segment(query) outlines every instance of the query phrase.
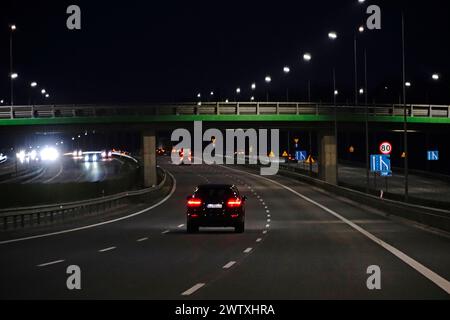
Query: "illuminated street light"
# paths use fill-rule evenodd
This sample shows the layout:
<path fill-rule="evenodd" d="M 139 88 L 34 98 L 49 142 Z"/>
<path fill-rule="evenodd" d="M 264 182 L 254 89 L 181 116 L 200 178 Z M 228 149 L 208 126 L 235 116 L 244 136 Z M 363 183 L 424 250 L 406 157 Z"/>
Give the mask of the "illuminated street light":
<path fill-rule="evenodd" d="M 432 79 L 436 81 L 438 81 L 440 79 L 440 75 L 435 73 L 435 74 L 432 75 Z"/>
<path fill-rule="evenodd" d="M 339 95 L 339 91 L 337 90 L 335 90 L 334 93 L 335 96 Z"/>
<path fill-rule="evenodd" d="M 336 37 L 338 37 L 336 32 L 332 31 L 333 32 L 329 32 L 328 35 L 329 39 L 334 40 L 338 38 Z"/>
<path fill-rule="evenodd" d="M 364 90 L 362 87 L 359 91 L 359 94 L 362 95 L 364 94 Z"/>
<path fill-rule="evenodd" d="M 44 89 L 42 89 L 41 92 L 42 95 L 45 95 L 46 94 L 46 90 Z"/>
<path fill-rule="evenodd" d="M 198 93 L 197 96 L 197 98 L 201 98 L 201 93 Z"/>
<path fill-rule="evenodd" d="M 33 87 L 31 88 L 37 87 L 38 83 L 37 85 L 37 82 L 31 82 L 30 86 Z"/>
<path fill-rule="evenodd" d="M 286 66 L 283 68 L 283 72 L 286 74 L 289 74 L 291 70 L 290 69 L 288 66 Z"/>
<path fill-rule="evenodd" d="M 241 89 L 239 87 L 236 89 L 236 93 L 239 94 L 241 93 Z"/>
<path fill-rule="evenodd" d="M 49 98 L 50 96 L 51 95 L 47 94 L 46 93 L 45 98 Z"/>
<path fill-rule="evenodd" d="M 365 30 L 364 26 L 361 25 L 358 29 L 359 32 L 362 33 L 365 31 Z"/>
<path fill-rule="evenodd" d="M 272 82 L 272 78 L 270 76 L 266 76 L 265 78 L 265 82 L 268 84 Z"/>
<path fill-rule="evenodd" d="M 16 73 L 11 73 L 11 77 L 10 75 L 11 79 L 13 79 L 13 80 L 18 78 L 18 74 Z"/>
<path fill-rule="evenodd" d="M 252 102 L 255 101 L 255 97 L 253 95 L 250 99 Z"/>
<path fill-rule="evenodd" d="M 252 83 L 251 88 L 252 90 L 256 90 L 256 83 Z"/>
<path fill-rule="evenodd" d="M 405 85 L 407 87 L 411 87 L 412 85 L 412 83 L 410 82 L 406 82 Z"/>
<path fill-rule="evenodd" d="M 306 62 L 307 62 L 311 61 L 312 57 L 313 56 L 309 53 L 305 53 L 303 56 L 303 60 Z"/>
<path fill-rule="evenodd" d="M 10 25 L 10 27 L 11 31 L 15 31 L 17 29 L 16 25 L 12 24 L 14 25 Z"/>
<path fill-rule="evenodd" d="M 214 92 L 212 90 L 210 93 L 211 96 L 214 96 Z"/>

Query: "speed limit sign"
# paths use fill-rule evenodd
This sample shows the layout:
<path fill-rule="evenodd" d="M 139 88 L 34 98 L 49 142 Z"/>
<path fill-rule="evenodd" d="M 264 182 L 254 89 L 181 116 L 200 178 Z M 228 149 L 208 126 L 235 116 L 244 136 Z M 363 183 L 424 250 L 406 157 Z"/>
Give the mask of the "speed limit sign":
<path fill-rule="evenodd" d="M 380 152 L 385 155 L 390 155 L 392 152 L 392 144 L 388 142 L 384 142 L 380 144 Z"/>

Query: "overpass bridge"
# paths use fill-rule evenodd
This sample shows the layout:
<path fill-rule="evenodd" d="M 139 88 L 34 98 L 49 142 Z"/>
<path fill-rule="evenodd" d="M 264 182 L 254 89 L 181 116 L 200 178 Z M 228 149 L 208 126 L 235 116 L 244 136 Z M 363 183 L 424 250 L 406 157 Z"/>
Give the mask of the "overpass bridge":
<path fill-rule="evenodd" d="M 380 105 L 356 106 L 293 102 L 234 102 L 226 103 L 220 102 L 212 103 L 198 103 L 160 104 L 138 106 L 132 105 L 42 105 L 20 106 L 0 106 L 0 129 L 6 130 L 53 126 L 53 128 L 82 125 L 87 127 L 116 126 L 126 124 L 127 128 L 141 131 L 143 137 L 144 173 L 146 187 L 156 184 L 156 130 L 174 128 L 181 124 L 189 126 L 195 121 L 203 121 L 206 125 L 229 128 L 260 127 L 293 128 L 302 127 L 314 130 L 318 135 L 320 172 L 322 179 L 333 184 L 337 184 L 337 141 L 335 135 L 333 122 L 338 121 L 340 126 L 353 123 L 361 130 L 360 125 L 367 120 L 372 126 L 376 124 L 391 129 L 403 129 L 405 110 L 404 105 Z M 442 105 L 422 105 L 408 104 L 406 108 L 407 121 L 412 129 L 424 127 L 437 127 L 450 124 L 450 106 Z"/>
<path fill-rule="evenodd" d="M 202 103 L 160 104 L 136 106 L 130 105 L 46 105 L 24 106 L 0 106 L 0 126 L 54 125 L 75 124 L 145 123 L 166 122 L 190 122 L 194 121 L 235 122 L 325 122 L 333 121 L 336 117 L 339 121 L 354 122 L 364 122 L 367 115 L 369 122 L 392 123 L 404 123 L 404 105 L 381 105 L 359 106 L 316 104 L 311 103 L 253 102 L 242 102 L 220 103 Z M 450 106 L 438 105 L 406 105 L 408 123 L 431 124 L 450 124 Z"/>

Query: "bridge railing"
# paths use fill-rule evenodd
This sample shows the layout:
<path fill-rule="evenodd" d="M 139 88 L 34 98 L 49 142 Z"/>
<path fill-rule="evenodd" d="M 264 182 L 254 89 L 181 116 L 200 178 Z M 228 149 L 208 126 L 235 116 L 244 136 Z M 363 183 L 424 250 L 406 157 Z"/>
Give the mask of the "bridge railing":
<path fill-rule="evenodd" d="M 169 116 L 192 115 L 317 115 L 328 115 L 335 113 L 335 106 L 327 104 L 274 102 L 234 102 L 230 103 L 203 103 L 161 104 L 136 106 L 128 105 L 43 105 L 21 106 L 0 106 L 0 119 L 59 118 L 88 117 L 144 116 Z M 337 105 L 336 110 L 339 114 L 365 115 L 367 109 L 370 116 L 404 116 L 404 105 L 381 105 L 359 106 Z M 442 105 L 427 105 L 409 104 L 406 108 L 408 117 L 450 118 L 450 106 Z"/>

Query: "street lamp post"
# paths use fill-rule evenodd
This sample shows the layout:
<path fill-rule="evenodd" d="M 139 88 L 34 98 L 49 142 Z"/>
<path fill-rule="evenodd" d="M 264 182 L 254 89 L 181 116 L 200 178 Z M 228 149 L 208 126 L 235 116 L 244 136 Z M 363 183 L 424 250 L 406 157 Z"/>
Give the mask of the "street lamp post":
<path fill-rule="evenodd" d="M 251 89 L 253 93 L 252 98 L 253 96 L 253 101 L 255 101 L 255 95 L 256 87 L 256 83 L 252 83 L 251 85 Z"/>
<path fill-rule="evenodd" d="M 339 184 L 338 179 L 339 178 L 338 171 L 338 158 L 339 160 L 338 151 L 338 129 L 337 108 L 337 99 L 338 91 L 336 88 L 336 71 L 334 65 L 333 68 L 333 80 L 333 93 L 334 115 L 334 131 L 336 147 L 336 184 Z M 337 33 L 333 31 L 332 31 L 328 33 L 328 38 L 333 41 L 337 39 Z"/>
<path fill-rule="evenodd" d="M 311 81 L 308 77 L 307 84 L 308 103 L 309 102 L 311 102 Z M 305 53 L 303 56 L 303 60 L 307 63 L 309 63 L 312 59 L 312 55 L 309 53 Z M 309 72 L 308 73 L 309 75 Z"/>
<path fill-rule="evenodd" d="M 272 78 L 270 76 L 266 76 L 265 79 L 266 85 L 267 83 L 266 94 L 266 101 L 269 102 L 269 86 L 272 81 Z"/>
<path fill-rule="evenodd" d="M 16 77 L 15 78 L 13 77 L 14 73 L 13 68 L 13 33 L 17 30 L 16 25 L 12 24 L 14 25 L 10 25 L 10 75 L 11 77 L 10 82 L 11 80 L 10 86 L 11 94 L 11 98 L 10 103 L 11 101 L 11 106 L 14 106 L 14 86 L 13 82 Z"/>
<path fill-rule="evenodd" d="M 402 11 L 402 72 L 402 89 L 403 93 L 404 115 L 404 150 L 405 154 L 404 161 L 404 184 L 405 202 L 408 202 L 409 198 L 409 178 L 408 167 L 409 163 L 408 162 L 409 158 L 408 151 L 408 127 L 407 118 L 408 114 L 406 102 L 406 69 L 405 46 L 405 21 L 404 14 Z"/>
<path fill-rule="evenodd" d="M 364 91 L 365 99 L 365 130 L 366 158 L 366 192 L 369 193 L 370 187 L 370 165 L 369 154 L 370 150 L 369 149 L 369 128 L 368 95 L 368 86 L 367 65 L 367 51 L 365 48 L 364 52 L 365 84 L 365 93 Z"/>
<path fill-rule="evenodd" d="M 34 104 L 33 97 L 34 96 L 33 92 L 35 92 L 32 90 L 38 86 L 37 82 L 31 82 L 30 85 L 31 90 L 30 88 L 29 104 L 30 105 Z"/>
<path fill-rule="evenodd" d="M 283 69 L 284 74 L 287 76 L 288 76 L 291 70 L 290 71 L 290 67 L 286 66 Z M 288 83 L 286 90 L 286 102 L 289 102 L 289 85 Z"/>

